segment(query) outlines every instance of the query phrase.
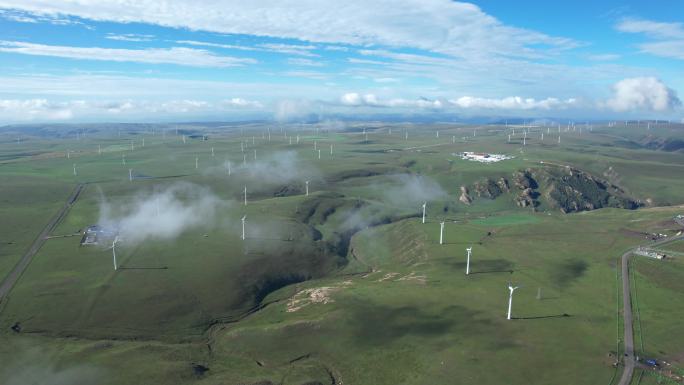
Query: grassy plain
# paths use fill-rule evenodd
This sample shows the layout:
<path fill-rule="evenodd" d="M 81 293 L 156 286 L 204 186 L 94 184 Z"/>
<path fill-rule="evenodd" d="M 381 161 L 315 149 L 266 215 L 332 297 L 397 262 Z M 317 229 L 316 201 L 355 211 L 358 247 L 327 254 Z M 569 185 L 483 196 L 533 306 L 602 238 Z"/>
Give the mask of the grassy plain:
<path fill-rule="evenodd" d="M 421 384 L 430 383 L 495 384 L 608 383 L 617 371 L 611 366 L 620 351 L 616 265 L 623 250 L 645 242 L 643 232 L 675 232 L 673 218 L 682 208 L 605 209 L 568 215 L 543 207 L 539 212 L 518 208 L 509 196 L 463 204 L 458 201 L 460 187 L 487 177 L 495 178 L 546 162 L 570 165 L 609 179 L 649 205 L 684 204 L 684 154 L 624 145 L 639 136 L 638 130 L 597 127 L 591 132 L 561 132 L 562 144 L 549 132 L 542 143 L 539 132 L 532 132 L 522 147 L 520 129 L 509 143 L 504 126 L 408 125 L 367 126 L 367 141 L 360 125 L 334 134 L 307 126 L 271 127 L 271 141 L 266 127 L 183 126 L 177 135 L 173 128 L 148 127 L 89 132 L 75 140 L 75 128 L 63 127 L 64 136 L 29 137 L 18 144 L 8 136 L 0 145 L 2 240 L 0 251 L 0 276 L 9 271 L 78 182 L 87 184 L 85 191 L 52 235 L 66 235 L 48 240 L 0 308 L 0 360 L 0 383 L 20 384 L 46 377 L 102 384 L 235 384 L 274 383 Z M 181 182 L 202 186 L 225 203 L 215 208 L 216 218 L 170 239 L 150 239 L 137 243 L 122 242 L 118 251 L 120 270 L 114 270 L 108 246 L 79 246 L 80 232 L 100 219 L 103 199 L 117 207 Z M 684 337 L 677 328 L 684 270 L 680 260 L 665 262 L 637 259 L 635 271 L 643 352 L 684 367 Z M 463 151 L 494 152 L 516 156 L 511 160 L 487 165 L 461 160 L 456 154 Z M 521 287 L 514 296 L 513 321 L 505 320 L 509 281 Z M 438 192 L 409 188 L 413 181 L 435 180 Z M 465 247 L 473 246 L 472 274 L 465 276 Z M 420 224 L 420 204 L 429 195 L 427 223 Z M 654 127 L 654 135 L 679 135 L 671 126 Z M 247 215 L 247 240 L 240 240 L 240 217 Z M 439 222 L 445 220 L 445 244 L 439 245 Z M 243 187 L 248 186 L 248 205 L 243 205 Z M 310 180 L 310 195 L 304 195 L 304 180 Z M 19 322 L 21 333 L 9 329 Z M 407 174 L 428 179 L 404 179 Z"/>

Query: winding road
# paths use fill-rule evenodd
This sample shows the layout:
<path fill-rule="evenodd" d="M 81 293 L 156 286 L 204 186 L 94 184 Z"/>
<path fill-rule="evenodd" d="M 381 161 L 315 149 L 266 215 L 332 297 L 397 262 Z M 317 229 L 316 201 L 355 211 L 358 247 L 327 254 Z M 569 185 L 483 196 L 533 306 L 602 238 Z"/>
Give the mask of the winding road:
<path fill-rule="evenodd" d="M 58 213 L 54 215 L 26 252 L 8 275 L 4 278 L 0 284 L 0 306 L 5 300 L 9 293 L 30 263 L 35 254 L 39 251 L 47 239 L 49 235 L 66 215 L 77 199 L 85 186 L 84 184 L 78 184 Z"/>
<path fill-rule="evenodd" d="M 629 274 L 629 259 L 638 247 L 626 251 L 621 258 L 623 303 L 624 333 L 624 369 L 618 385 L 629 385 L 631 381 L 636 363 L 636 358 L 634 354 L 633 322 Z M 659 240 L 642 246 L 653 247 L 658 246 L 684 238 L 681 236 Z"/>

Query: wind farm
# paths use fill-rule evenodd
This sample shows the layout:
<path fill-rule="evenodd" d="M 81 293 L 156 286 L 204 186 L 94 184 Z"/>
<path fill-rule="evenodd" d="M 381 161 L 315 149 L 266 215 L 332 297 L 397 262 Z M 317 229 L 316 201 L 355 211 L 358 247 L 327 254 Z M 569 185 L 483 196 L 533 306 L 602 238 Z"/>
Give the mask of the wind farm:
<path fill-rule="evenodd" d="M 43 189 L 21 190 L 26 177 L 33 186 L 59 186 L 63 200 L 75 184 L 86 186 L 68 212 L 52 229 L 26 269 L 0 300 L 3 358 L 28 341 L 49 351 L 63 344 L 71 349 L 58 355 L 68 361 L 99 344 L 110 344 L 84 361 L 102 368 L 110 368 L 117 356 L 132 351 L 130 376 L 167 376 L 164 383 L 186 383 L 183 377 L 210 383 L 274 381 L 285 373 L 296 384 L 334 377 L 337 382 L 369 383 L 371 375 L 382 377 L 374 383 L 392 383 L 407 373 L 382 356 L 401 352 L 403 363 L 419 364 L 421 376 L 438 382 L 457 373 L 473 383 L 497 383 L 515 372 L 511 383 L 546 383 L 572 369 L 575 384 L 620 377 L 622 350 L 618 258 L 624 249 L 649 242 L 646 234 L 663 234 L 674 239 L 681 230 L 673 219 L 682 209 L 673 198 L 683 182 L 655 170 L 680 164 L 681 153 L 619 147 L 608 134 L 612 128 L 596 123 L 592 134 L 568 134 L 563 148 L 527 137 L 524 156 L 519 153 L 525 136 L 498 125 L 410 128 L 394 125 L 394 132 L 410 131 L 409 140 L 384 128 L 358 122 L 333 131 L 316 125 L 287 127 L 268 141 L 266 131 L 281 131 L 269 125 L 189 128 L 160 125 L 154 129 L 121 129 L 121 137 L 94 128 L 72 127 L 55 126 L 52 131 L 17 142 L 8 134 L 2 144 L 4 174 L 16 187 L 12 199 L 23 200 Z M 539 199 L 524 207 L 514 189 L 489 197 L 492 188 L 483 178 L 521 183 L 515 176 L 526 169 L 579 170 L 595 179 L 607 180 L 599 166 L 624 175 L 624 189 L 635 202 L 650 199 L 653 203 L 572 211 L 553 200 Z M 676 365 L 677 348 L 660 331 L 679 336 L 676 324 L 661 324 L 648 313 L 641 313 L 644 352 Z M 682 262 L 673 257 L 662 272 L 648 261 L 637 262 L 649 272 L 634 273 L 652 299 L 676 289 L 657 286 L 659 274 L 684 275 Z M 621 154 L 652 158 L 651 171 L 672 187 L 654 190 Z M 56 199 L 39 212 L 18 204 L 14 214 L 31 218 L 36 233 L 62 203 Z M 470 162 L 459 155 L 466 151 L 517 155 L 501 162 Z M 573 151 L 578 147 L 613 145 L 614 155 L 587 155 Z M 489 360 L 502 360 L 524 348 L 526 360 L 490 368 Z M 81 234 L 92 225 L 98 225 L 95 244 L 80 244 Z M 160 354 L 187 351 L 187 357 L 170 360 L 144 350 L 154 346 Z M 309 148 L 335 143 L 335 158 Z M 567 351 L 583 352 L 559 371 L 556 363 L 567 359 Z M 54 146 L 72 148 L 71 156 L 39 149 Z M 243 150 L 264 154 L 244 165 Z M 3 275 L 10 274 L 16 266 L 10 260 L 1 265 Z M 661 133 L 676 134 L 680 127 L 660 126 Z M 475 139 L 451 141 L 475 129 Z M 212 153 L 216 155 L 198 163 L 197 153 Z M 544 287 L 543 299 L 526 287 Z M 125 374 L 110 383 L 125 383 L 131 379 Z M 64 172 L 77 160 L 78 173 Z M 286 363 L 302 355 L 309 355 L 298 364 Z M 461 359 L 464 347 L 475 360 Z M 533 378 L 523 374 L 542 365 Z M 196 364 L 211 370 L 196 375 Z M 29 237 L 13 250 L 29 247 Z M 463 185 L 470 198 L 459 200 Z M 9 238 L 19 233 L 4 225 Z M 453 339 L 452 347 L 441 346 L 444 339 Z M 500 347 L 501 341 L 526 341 Z M 147 143 L 130 149 L 128 142 L 142 142 Z M 641 307 L 660 306 L 660 299 Z M 225 164 L 236 164 L 228 175 Z M 478 257 L 470 260 L 474 244 Z M 263 364 L 247 364 L 252 358 Z M 543 174 L 529 171 L 530 178 Z"/>
<path fill-rule="evenodd" d="M 632 0 L 555 2 L 459 0 L 229 1 L 0 0 L 0 307 L 0 385 L 673 385 L 684 384 L 684 130 L 683 90 L 684 2 L 648 2 Z"/>

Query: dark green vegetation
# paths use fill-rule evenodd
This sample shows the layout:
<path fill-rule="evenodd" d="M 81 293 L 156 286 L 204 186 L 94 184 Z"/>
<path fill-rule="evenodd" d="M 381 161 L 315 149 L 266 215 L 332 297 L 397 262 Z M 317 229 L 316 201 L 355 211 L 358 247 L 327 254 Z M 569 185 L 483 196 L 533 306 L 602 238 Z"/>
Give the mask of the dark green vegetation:
<path fill-rule="evenodd" d="M 366 384 L 485 383 L 538 384 L 561 383 L 585 384 L 608 383 L 617 370 L 611 366 L 619 354 L 616 263 L 625 249 L 647 242 L 646 233 L 676 234 L 680 227 L 671 220 L 683 208 L 654 206 L 684 204 L 684 152 L 657 147 L 624 145 L 644 139 L 644 128 L 596 128 L 591 132 L 563 131 L 560 147 L 550 133 L 542 143 L 538 127 L 532 129 L 523 147 L 520 134 L 507 144 L 505 126 L 409 125 L 379 126 L 367 124 L 332 133 L 316 126 L 287 125 L 269 128 L 261 125 L 185 125 L 177 126 L 137 125 L 31 127 L 17 144 L 14 128 L 5 128 L 0 145 L 1 215 L 0 276 L 8 272 L 78 183 L 86 183 L 85 191 L 39 252 L 0 308 L 0 383 L 23 384 L 49 377 L 65 383 L 134 384 Z M 643 352 L 683 367 L 684 337 L 678 329 L 684 268 L 678 258 L 664 262 L 636 258 L 635 270 Z M 120 269 L 113 271 L 110 238 L 100 246 L 79 246 L 83 229 L 104 217 L 103 203 L 129 217 L 116 253 Z M 464 151 L 503 153 L 516 158 L 490 165 L 462 160 L 455 154 Z M 680 126 L 656 125 L 648 135 L 675 140 L 683 136 Z M 514 296 L 513 321 L 505 320 L 508 281 L 523 286 Z M 465 276 L 465 247 L 473 246 L 472 275 Z M 439 245 L 439 222 L 446 221 L 445 244 Z M 421 204 L 427 200 L 427 224 L 420 224 Z M 179 217 L 185 225 L 182 231 L 167 233 Z M 246 215 L 246 240 L 241 240 L 241 216 Z M 176 200 L 167 200 L 172 189 L 180 189 Z M 244 206 L 243 187 L 247 186 L 248 204 Z"/>

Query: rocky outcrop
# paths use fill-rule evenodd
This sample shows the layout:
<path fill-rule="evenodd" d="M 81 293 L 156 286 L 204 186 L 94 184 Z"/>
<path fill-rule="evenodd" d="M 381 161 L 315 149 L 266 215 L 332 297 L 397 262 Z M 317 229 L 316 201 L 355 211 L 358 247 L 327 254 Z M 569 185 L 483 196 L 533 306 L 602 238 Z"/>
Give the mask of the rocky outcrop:
<path fill-rule="evenodd" d="M 472 203 L 472 199 L 469 195 L 469 192 L 466 186 L 461 186 L 460 188 L 461 194 L 459 198 L 459 201 L 464 204 L 469 205 Z"/>
<path fill-rule="evenodd" d="M 472 188 L 475 194 L 479 198 L 495 199 L 504 194 L 510 194 L 516 205 L 523 208 L 530 208 L 535 209 L 540 206 L 557 209 L 564 213 L 568 213 L 610 207 L 632 209 L 639 207 L 641 203 L 630 198 L 626 192 L 619 187 L 605 180 L 575 168 L 550 165 L 546 165 L 539 168 L 520 170 L 513 173 L 510 181 L 503 176 L 497 180 L 486 178 L 475 183 Z M 460 201 L 467 204 L 472 203 L 472 198 L 468 193 L 468 187 L 462 185 Z"/>

